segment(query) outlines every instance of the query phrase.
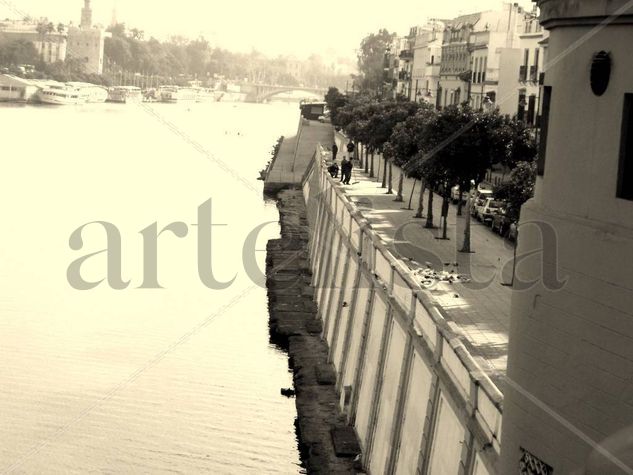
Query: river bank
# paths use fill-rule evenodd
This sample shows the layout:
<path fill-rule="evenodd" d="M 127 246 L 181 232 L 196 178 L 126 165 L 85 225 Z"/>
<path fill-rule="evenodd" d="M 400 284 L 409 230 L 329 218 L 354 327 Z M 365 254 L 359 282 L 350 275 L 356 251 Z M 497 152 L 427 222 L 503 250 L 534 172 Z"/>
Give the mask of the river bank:
<path fill-rule="evenodd" d="M 360 451 L 353 428 L 347 425 L 345 417 L 337 410 L 338 398 L 335 388 L 336 376 L 333 366 L 328 363 L 328 346 L 320 337 L 322 326 L 317 317 L 317 307 L 313 300 L 314 290 L 310 284 L 312 275 L 310 268 L 308 247 L 309 235 L 306 208 L 302 192 L 298 190 L 284 190 L 277 196 L 282 238 L 269 241 L 267 247 L 267 281 L 269 304 L 271 341 L 288 353 L 290 366 L 293 376 L 297 410 L 296 428 L 302 460 L 308 473 L 355 473 L 354 458 Z"/>
<path fill-rule="evenodd" d="M 362 453 L 357 466 L 369 473 L 464 473 L 482 475 L 495 473 L 500 450 L 499 437 L 503 396 L 473 357 L 469 343 L 446 310 L 444 302 L 422 285 L 415 271 L 383 240 L 399 227 L 382 216 L 394 212 L 393 208 L 363 194 L 365 178 L 355 177 L 355 185 L 343 186 L 326 172 L 331 136 L 319 141 L 312 152 L 301 144 L 307 133 L 313 138 L 317 134 L 311 125 L 300 129 L 297 150 L 303 150 L 303 155 L 289 153 L 279 157 L 275 164 L 282 173 L 272 176 L 267 188 L 282 189 L 276 196 L 283 230 L 281 240 L 269 246 L 269 253 L 299 251 L 299 264 L 294 273 L 276 274 L 269 266 L 269 298 L 271 302 L 271 332 L 287 337 L 296 386 L 300 444 L 320 450 L 333 443 L 324 436 L 333 420 L 340 424 Z M 308 399 L 324 398 L 330 419 L 302 407 L 301 396 L 307 392 Z M 270 289 L 285 292 L 286 299 L 277 309 Z M 312 393 L 302 390 L 304 385 L 311 389 L 314 378 L 326 381 Z M 305 368 L 296 361 L 313 356 L 317 362 Z M 307 333 L 318 345 L 318 351 L 304 344 Z M 306 437 L 302 428 L 315 420 L 319 422 Z M 303 170 L 296 167 L 309 156 L 308 164 Z M 361 190 L 361 203 L 355 199 L 355 188 Z M 273 267 L 282 257 L 270 257 Z M 327 463 L 327 458 L 312 461 L 320 464 Z M 374 203 L 366 207 L 366 198 Z"/>

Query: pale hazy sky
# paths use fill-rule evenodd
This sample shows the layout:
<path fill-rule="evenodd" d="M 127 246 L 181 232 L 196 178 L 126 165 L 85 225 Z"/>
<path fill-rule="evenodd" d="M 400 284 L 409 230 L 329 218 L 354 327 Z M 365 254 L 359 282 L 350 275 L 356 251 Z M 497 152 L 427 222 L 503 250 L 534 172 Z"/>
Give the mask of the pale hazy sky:
<path fill-rule="evenodd" d="M 292 54 L 303 57 L 313 52 L 325 55 L 354 57 L 354 50 L 365 35 L 382 27 L 401 34 L 407 33 L 410 26 L 422 23 L 427 18 L 450 18 L 463 13 L 499 8 L 503 0 L 398 0 L 381 2 L 357 0 L 315 0 L 310 2 L 303 0 L 158 0 L 117 0 L 117 19 L 129 26 L 145 30 L 147 35 L 162 38 L 172 34 L 180 34 L 192 37 L 203 35 L 214 45 L 237 51 L 248 51 L 253 47 L 269 55 Z M 45 16 L 55 22 L 79 22 L 84 0 L 0 0 L 0 18 L 20 16 L 23 12 L 35 17 Z M 92 0 L 95 22 L 110 24 L 115 0 Z M 521 5 L 531 9 L 531 0 L 518 0 Z"/>

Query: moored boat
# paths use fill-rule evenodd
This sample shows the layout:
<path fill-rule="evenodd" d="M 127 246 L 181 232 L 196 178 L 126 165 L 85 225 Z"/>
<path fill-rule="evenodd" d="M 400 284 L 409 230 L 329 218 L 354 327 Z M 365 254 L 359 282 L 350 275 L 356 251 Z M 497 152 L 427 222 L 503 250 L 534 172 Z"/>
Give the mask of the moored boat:
<path fill-rule="evenodd" d="M 102 103 L 106 101 L 108 97 L 108 90 L 104 87 L 97 85 L 89 83 L 81 82 L 68 82 L 67 85 L 78 90 L 79 94 L 84 97 L 86 102 L 91 103 Z"/>
<path fill-rule="evenodd" d="M 190 87 L 168 86 L 161 86 L 159 89 L 160 100 L 164 102 L 196 101 L 198 98 L 198 92 L 197 88 Z"/>
<path fill-rule="evenodd" d="M 51 83 L 41 88 L 36 95 L 37 99 L 42 103 L 56 105 L 68 105 L 81 104 L 86 102 L 85 96 L 82 96 L 77 88 L 60 83 Z"/>
<path fill-rule="evenodd" d="M 140 103 L 143 98 L 142 92 L 140 88 L 133 86 L 117 86 L 109 89 L 108 94 L 108 102 L 125 103 Z"/>

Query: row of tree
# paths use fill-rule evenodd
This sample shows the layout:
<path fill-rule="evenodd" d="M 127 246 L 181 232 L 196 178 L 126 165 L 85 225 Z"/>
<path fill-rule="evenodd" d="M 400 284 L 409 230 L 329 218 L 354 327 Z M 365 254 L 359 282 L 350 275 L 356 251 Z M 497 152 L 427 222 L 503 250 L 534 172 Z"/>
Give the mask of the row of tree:
<path fill-rule="evenodd" d="M 211 46 L 209 42 L 203 37 L 191 40 L 181 36 L 176 36 L 162 42 L 154 38 L 146 39 L 143 30 L 127 29 L 123 23 L 108 28 L 113 36 L 105 41 L 106 69 L 118 72 L 122 70 L 177 79 L 182 77 L 202 79 L 216 75 L 235 80 L 246 80 L 250 82 L 270 84 L 280 84 L 292 86 L 303 84 L 316 87 L 326 87 L 330 84 L 345 84 L 345 78 L 337 75 L 331 65 L 326 64 L 320 56 L 312 55 L 306 60 L 300 62 L 300 67 L 296 69 L 296 60 L 282 56 L 270 58 L 257 51 L 246 53 L 238 53 Z"/>
<path fill-rule="evenodd" d="M 193 40 L 180 36 L 175 36 L 166 41 L 160 41 L 154 38 L 146 39 L 143 31 L 136 28 L 129 29 L 123 24 L 117 24 L 107 30 L 113 35 L 105 40 L 104 74 L 100 76 L 85 74 L 82 63 L 73 57 L 70 48 L 65 62 L 46 64 L 31 41 L 12 39 L 0 35 L 0 67 L 5 68 L 11 73 L 33 78 L 52 78 L 60 81 L 81 80 L 107 85 L 119 84 L 125 78 L 133 78 L 137 76 L 152 77 L 157 84 L 174 83 L 184 85 L 188 80 L 197 79 L 204 80 L 218 75 L 226 79 L 268 84 L 279 84 L 291 86 L 303 85 L 324 88 L 331 84 L 344 86 L 347 78 L 336 73 L 336 68 L 318 55 L 312 55 L 304 61 L 282 56 L 270 58 L 257 51 L 238 53 L 215 47 L 202 37 Z M 53 34 L 59 39 L 66 29 L 62 23 L 57 25 L 43 18 L 36 26 L 37 35 L 44 41 Z M 25 73 L 19 68 L 24 65 L 34 65 L 37 72 Z"/>
<path fill-rule="evenodd" d="M 502 116 L 497 111 L 487 112 L 476 111 L 466 105 L 447 107 L 440 111 L 425 103 L 417 103 L 404 100 L 384 100 L 364 94 L 351 97 L 342 94 L 335 88 L 330 88 L 325 98 L 331 113 L 332 123 L 343 130 L 359 145 L 361 162 L 371 177 L 375 175 L 375 155 L 383 156 L 382 186 L 388 189 L 387 193 L 393 193 L 392 164 L 401 168 L 397 191 L 396 201 L 403 201 L 402 190 L 404 174 L 422 181 L 417 217 L 422 217 L 424 209 L 423 197 L 426 188 L 439 193 L 442 198 L 443 237 L 446 239 L 448 204 L 452 187 L 458 185 L 461 192 L 467 192 L 484 180 L 487 171 L 497 164 L 520 172 L 513 173 L 510 181 L 500 190 L 516 210 L 529 198 L 535 177 L 533 164 L 536 156 L 536 145 L 531 133 L 522 122 Z M 470 213 L 467 212 L 462 252 L 470 252 Z M 433 192 L 428 197 L 426 226 L 433 227 Z M 462 203 L 459 199 L 458 214 L 462 215 Z"/>

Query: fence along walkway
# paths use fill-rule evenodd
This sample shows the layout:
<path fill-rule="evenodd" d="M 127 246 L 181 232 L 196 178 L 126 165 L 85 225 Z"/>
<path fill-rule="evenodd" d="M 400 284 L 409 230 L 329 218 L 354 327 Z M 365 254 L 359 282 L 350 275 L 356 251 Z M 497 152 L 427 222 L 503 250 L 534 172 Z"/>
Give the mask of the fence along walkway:
<path fill-rule="evenodd" d="M 373 473 L 485 474 L 494 472 L 500 450 L 500 438 L 502 394 L 482 371 L 447 323 L 443 312 L 413 278 L 410 270 L 393 256 L 357 209 L 337 187 L 322 163 L 327 153 L 317 144 L 314 164 L 303 185 L 312 237 L 310 251 L 315 296 L 323 326 L 323 336 L 329 346 L 329 359 L 336 371 L 340 407 L 358 434 L 366 467 Z"/>

